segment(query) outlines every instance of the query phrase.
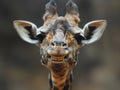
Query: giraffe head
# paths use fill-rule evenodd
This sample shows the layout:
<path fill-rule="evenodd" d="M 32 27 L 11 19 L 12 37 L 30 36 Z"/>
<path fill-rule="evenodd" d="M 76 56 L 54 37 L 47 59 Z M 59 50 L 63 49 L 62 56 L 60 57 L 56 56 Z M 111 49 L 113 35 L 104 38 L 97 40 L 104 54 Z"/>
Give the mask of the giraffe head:
<path fill-rule="evenodd" d="M 80 21 L 78 9 L 77 5 L 71 0 L 68 1 L 66 5 L 66 12 L 65 16 L 59 16 L 57 13 L 57 7 L 55 2 L 53 1 L 55 0 L 49 0 L 51 1 L 46 4 L 46 10 L 44 16 L 43 14 L 44 25 L 39 28 L 34 24 L 32 22 L 21 20 L 15 20 L 13 24 L 20 37 L 25 41 L 32 44 L 35 44 L 40 47 L 40 52 L 42 56 L 42 57 L 41 61 L 43 65 L 50 69 L 53 74 L 54 77 L 57 73 L 57 75 L 63 77 L 63 76 L 67 76 L 70 71 L 76 64 L 77 60 L 77 56 L 79 52 L 79 48 L 80 48 L 86 44 L 89 44 L 94 42 L 100 39 L 105 29 L 106 25 L 106 20 L 98 20 L 92 21 L 88 23 L 82 28 L 79 27 L 78 24 Z"/>

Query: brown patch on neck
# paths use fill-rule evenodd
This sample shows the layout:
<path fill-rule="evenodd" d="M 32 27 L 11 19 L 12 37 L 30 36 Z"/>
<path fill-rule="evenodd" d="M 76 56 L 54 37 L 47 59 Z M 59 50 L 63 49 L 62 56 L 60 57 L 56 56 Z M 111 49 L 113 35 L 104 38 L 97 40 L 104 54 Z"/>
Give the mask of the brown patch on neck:
<path fill-rule="evenodd" d="M 69 74 L 70 70 L 70 69 L 68 65 L 64 63 L 65 64 L 62 63 L 60 64 L 55 64 L 51 65 L 51 70 L 50 68 L 51 72 L 51 77 L 53 84 L 53 86 L 58 87 L 56 88 L 60 88 L 57 90 L 63 90 L 64 87 L 66 83 L 66 81 L 69 77 L 70 72 Z"/>
<path fill-rule="evenodd" d="M 55 75 L 59 77 L 60 76 L 64 76 L 66 73 L 67 72 L 69 71 L 69 65 L 68 65 L 65 63 L 60 63 L 56 64 L 52 64 L 51 66 L 51 70 Z"/>

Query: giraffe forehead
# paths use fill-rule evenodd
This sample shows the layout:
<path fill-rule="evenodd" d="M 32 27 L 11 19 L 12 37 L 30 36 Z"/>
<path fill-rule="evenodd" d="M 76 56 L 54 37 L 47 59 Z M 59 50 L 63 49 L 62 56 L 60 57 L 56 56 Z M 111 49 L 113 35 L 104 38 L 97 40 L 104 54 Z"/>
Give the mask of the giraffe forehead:
<path fill-rule="evenodd" d="M 68 38 L 66 38 L 66 33 L 70 32 L 70 26 L 68 22 L 65 18 L 66 17 L 58 17 L 53 23 L 52 21 L 53 25 L 52 23 L 50 30 L 50 34 L 51 32 L 52 34 L 47 35 L 49 36 L 49 35 L 53 38 L 50 39 L 53 39 L 55 41 L 64 41 Z"/>
<path fill-rule="evenodd" d="M 52 21 L 50 25 L 51 25 L 50 28 L 51 31 L 55 34 L 56 31 L 60 31 L 58 29 L 62 30 L 65 34 L 65 30 L 66 32 L 70 27 L 69 22 L 64 18 L 66 17 L 58 17 L 57 19 Z"/>
<path fill-rule="evenodd" d="M 61 41 L 65 40 L 65 34 L 61 31 L 57 31 L 53 38 L 54 41 Z"/>
<path fill-rule="evenodd" d="M 48 33 L 47 38 L 47 40 L 52 41 L 57 41 L 60 42 L 58 41 L 62 42 L 66 42 L 66 40 L 69 44 L 70 41 L 73 41 L 73 34 L 69 32 L 64 33 L 63 31 L 57 31 L 54 35 L 53 32 Z"/>

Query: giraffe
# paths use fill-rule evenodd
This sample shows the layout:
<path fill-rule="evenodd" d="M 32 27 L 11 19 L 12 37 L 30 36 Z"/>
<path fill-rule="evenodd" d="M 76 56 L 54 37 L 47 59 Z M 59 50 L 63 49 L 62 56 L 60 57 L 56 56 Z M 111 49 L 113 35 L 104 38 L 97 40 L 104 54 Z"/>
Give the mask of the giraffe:
<path fill-rule="evenodd" d="M 71 0 L 68 1 L 66 5 L 66 12 L 65 16 L 59 16 L 57 13 L 57 6 L 54 0 L 50 0 L 46 5 L 45 9 L 45 13 L 43 16 L 44 24 L 40 27 L 39 28 L 33 23 L 28 21 L 22 20 L 15 20 L 14 19 L 13 24 L 19 36 L 25 41 L 31 44 L 33 44 L 37 45 L 40 49 L 40 53 L 42 56 L 41 61 L 42 65 L 46 67 L 49 71 L 49 80 L 50 90 L 71 90 L 72 88 L 72 71 L 75 66 L 76 66 L 78 59 L 79 49 L 85 45 L 88 44 L 90 44 L 100 39 L 106 27 L 107 23 L 107 21 L 105 20 L 96 20 L 89 22 L 82 28 L 79 27 L 80 18 L 79 17 L 78 6 Z"/>

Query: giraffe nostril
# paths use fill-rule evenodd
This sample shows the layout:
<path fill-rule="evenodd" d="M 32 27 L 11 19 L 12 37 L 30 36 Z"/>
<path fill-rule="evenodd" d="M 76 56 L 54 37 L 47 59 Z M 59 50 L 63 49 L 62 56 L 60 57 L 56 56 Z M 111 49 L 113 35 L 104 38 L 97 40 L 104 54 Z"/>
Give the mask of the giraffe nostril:
<path fill-rule="evenodd" d="M 68 55 L 67 54 L 64 58 L 64 59 L 68 59 Z"/>
<path fill-rule="evenodd" d="M 57 45 L 53 42 L 51 42 L 51 45 L 53 46 Z"/>
<path fill-rule="evenodd" d="M 51 59 L 51 56 L 49 55 L 46 56 L 48 57 L 46 58 Z"/>
<path fill-rule="evenodd" d="M 67 48 L 68 46 L 68 44 L 67 43 L 63 43 L 62 46 L 62 47 Z"/>
<path fill-rule="evenodd" d="M 63 46 L 63 47 L 68 45 L 65 43 L 64 42 L 62 46 Z"/>

